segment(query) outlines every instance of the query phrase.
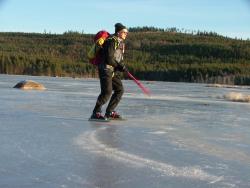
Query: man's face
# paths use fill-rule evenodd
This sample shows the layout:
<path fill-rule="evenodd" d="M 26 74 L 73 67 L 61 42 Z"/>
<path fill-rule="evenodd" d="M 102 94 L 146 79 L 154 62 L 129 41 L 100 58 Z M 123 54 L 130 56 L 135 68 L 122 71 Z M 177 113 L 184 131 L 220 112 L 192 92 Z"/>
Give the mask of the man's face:
<path fill-rule="evenodd" d="M 128 30 L 126 29 L 124 29 L 118 32 L 118 37 L 124 40 L 126 39 L 128 32 Z"/>

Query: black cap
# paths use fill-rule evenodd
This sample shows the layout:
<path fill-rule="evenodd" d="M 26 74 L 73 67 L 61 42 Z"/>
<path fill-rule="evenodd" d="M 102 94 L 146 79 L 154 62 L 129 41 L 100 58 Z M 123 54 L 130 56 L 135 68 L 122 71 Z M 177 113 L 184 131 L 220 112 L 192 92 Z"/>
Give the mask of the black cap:
<path fill-rule="evenodd" d="M 115 26 L 115 33 L 117 33 L 123 29 L 127 29 L 126 28 L 123 24 L 119 23 L 116 23 Z"/>

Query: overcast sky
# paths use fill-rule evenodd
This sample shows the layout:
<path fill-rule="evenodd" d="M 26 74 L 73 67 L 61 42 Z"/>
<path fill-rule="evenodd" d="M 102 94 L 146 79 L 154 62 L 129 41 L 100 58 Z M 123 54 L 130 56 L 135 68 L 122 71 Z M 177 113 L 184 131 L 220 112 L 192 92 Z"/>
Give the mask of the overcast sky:
<path fill-rule="evenodd" d="M 115 0 L 50 0 L 0 0 L 0 32 L 36 32 L 43 33 L 44 31 L 54 33 L 62 33 L 69 30 L 87 33 L 95 33 L 101 29 L 105 29 L 112 33 L 116 22 L 120 22 L 128 27 L 145 26 L 152 26 L 160 28 L 166 28 L 175 27 L 188 30 L 212 31 L 226 36 L 246 39 L 250 37 L 250 4 L 248 0 L 127 0 L 123 1 Z"/>

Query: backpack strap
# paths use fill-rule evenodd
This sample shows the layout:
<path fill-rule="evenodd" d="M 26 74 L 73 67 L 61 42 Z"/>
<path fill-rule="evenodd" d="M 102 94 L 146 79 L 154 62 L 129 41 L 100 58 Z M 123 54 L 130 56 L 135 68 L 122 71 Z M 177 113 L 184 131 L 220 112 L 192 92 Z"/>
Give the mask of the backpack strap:
<path fill-rule="evenodd" d="M 117 49 L 118 48 L 120 43 L 117 37 L 118 36 L 113 35 L 109 37 L 105 40 L 114 40 L 115 42 L 115 49 Z"/>

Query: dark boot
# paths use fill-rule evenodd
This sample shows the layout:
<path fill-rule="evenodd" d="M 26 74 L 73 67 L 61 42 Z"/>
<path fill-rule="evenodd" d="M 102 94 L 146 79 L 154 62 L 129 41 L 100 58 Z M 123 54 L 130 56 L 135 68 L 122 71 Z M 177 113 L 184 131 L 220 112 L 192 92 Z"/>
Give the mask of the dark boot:
<path fill-rule="evenodd" d="M 90 118 L 90 120 L 100 120 L 107 121 L 108 119 L 108 118 L 104 116 L 99 112 L 95 113 L 93 113 Z"/>
<path fill-rule="evenodd" d="M 122 120 L 122 119 L 121 115 L 116 112 L 117 111 L 113 111 L 111 112 L 106 112 L 105 117 L 111 120 Z"/>

